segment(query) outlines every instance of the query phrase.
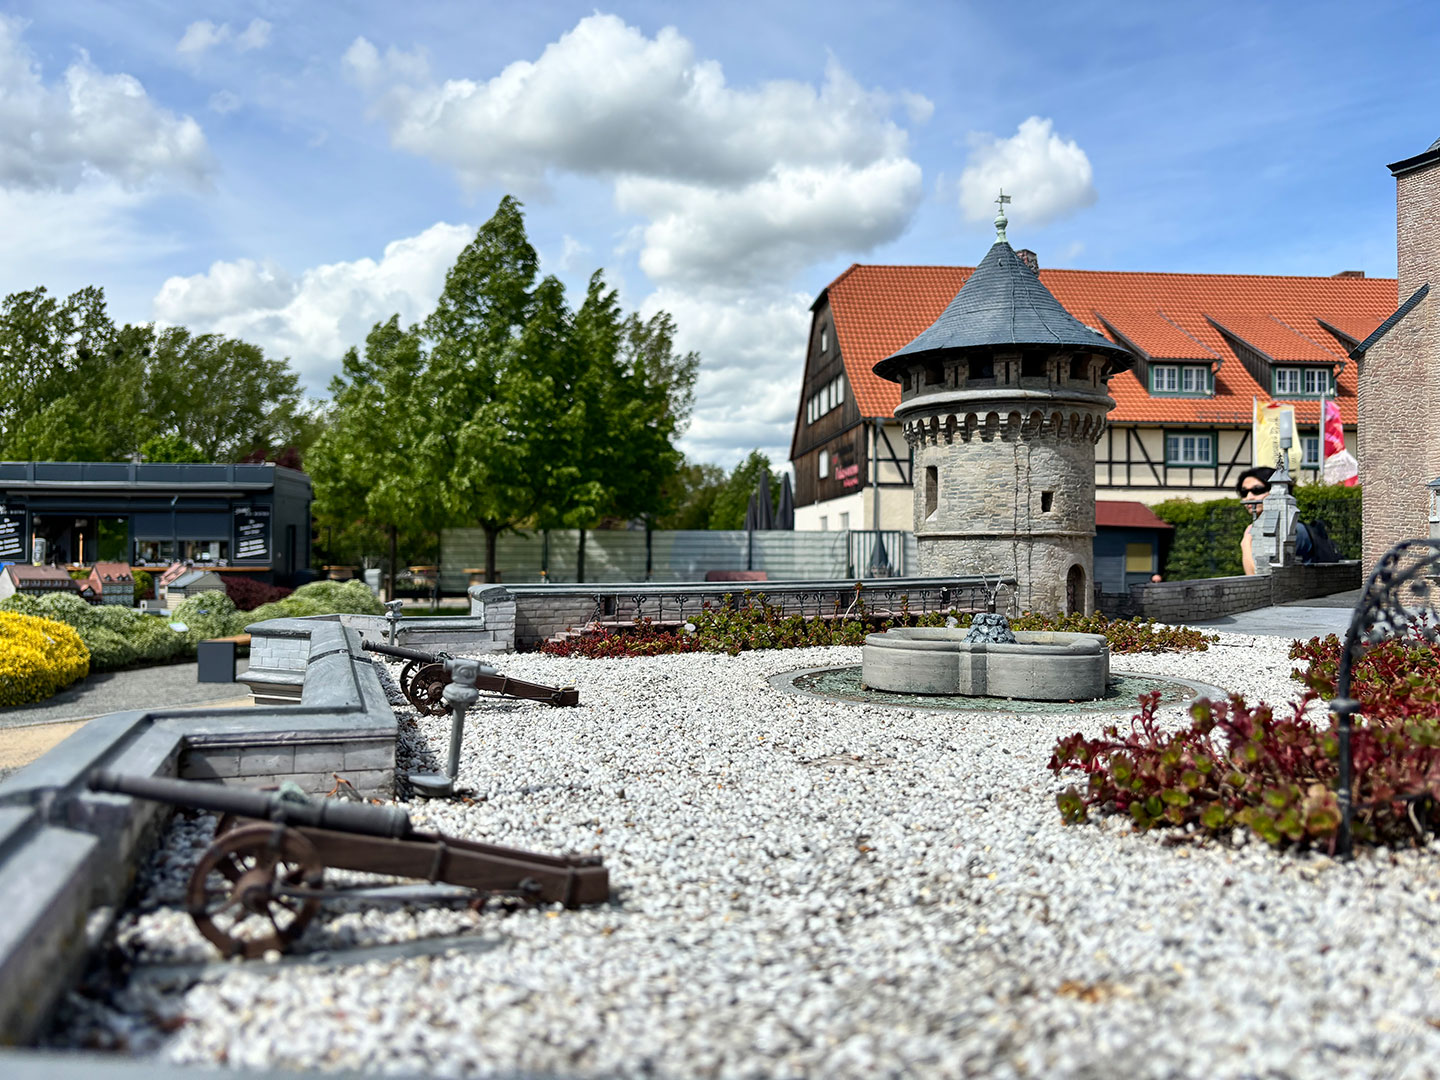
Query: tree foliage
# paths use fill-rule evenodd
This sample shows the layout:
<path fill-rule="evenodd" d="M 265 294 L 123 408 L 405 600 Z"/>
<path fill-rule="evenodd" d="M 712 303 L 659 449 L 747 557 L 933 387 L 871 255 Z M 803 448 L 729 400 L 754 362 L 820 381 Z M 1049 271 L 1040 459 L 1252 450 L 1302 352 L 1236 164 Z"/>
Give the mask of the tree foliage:
<path fill-rule="evenodd" d="M 115 325 L 108 313 L 102 289 L 89 287 L 60 300 L 41 288 L 9 295 L 0 307 L 0 455 L 13 460 L 122 460 L 151 447 L 158 460 L 183 460 L 234 461 L 259 444 L 282 446 L 297 443 L 306 431 L 307 419 L 297 377 L 285 360 L 269 358 L 256 346 L 220 335 L 194 335 L 182 327 L 159 328 L 149 325 Z"/>
<path fill-rule="evenodd" d="M 480 526 L 487 535 L 487 568 L 493 575 L 495 542 L 502 531 L 520 526 L 592 528 L 604 518 L 655 515 L 683 459 L 672 444 L 690 415 L 698 356 L 675 354 L 673 319 L 661 312 L 647 321 L 622 313 L 616 294 L 597 271 L 578 310 L 569 308 L 562 283 L 553 276 L 539 277 L 539 260 L 526 235 L 520 203 L 508 195 L 451 267 L 435 310 L 421 325 L 403 331 L 396 317 L 373 330 L 363 357 L 353 353 L 336 384 L 327 426 L 310 459 L 320 512 L 337 520 L 409 527 Z"/>
<path fill-rule="evenodd" d="M 709 529 L 743 530 L 750 497 L 757 489 L 759 478 L 762 472 L 771 472 L 770 462 L 767 455 L 756 449 L 736 466 L 715 496 L 710 516 Z M 778 509 L 779 485 L 771 483 L 772 511 Z"/>

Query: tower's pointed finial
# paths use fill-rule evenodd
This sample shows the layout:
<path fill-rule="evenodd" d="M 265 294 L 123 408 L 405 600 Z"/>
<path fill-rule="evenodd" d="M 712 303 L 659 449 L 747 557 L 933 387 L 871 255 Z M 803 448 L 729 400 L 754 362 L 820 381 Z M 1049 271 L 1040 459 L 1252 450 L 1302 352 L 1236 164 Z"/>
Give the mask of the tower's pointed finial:
<path fill-rule="evenodd" d="M 1005 204 L 1010 203 L 1013 199 L 1004 193 L 1002 188 L 996 200 L 999 208 L 994 223 L 997 234 L 997 242 L 1008 242 L 1006 234 L 1006 228 L 1008 224 L 1008 219 L 1005 214 Z"/>

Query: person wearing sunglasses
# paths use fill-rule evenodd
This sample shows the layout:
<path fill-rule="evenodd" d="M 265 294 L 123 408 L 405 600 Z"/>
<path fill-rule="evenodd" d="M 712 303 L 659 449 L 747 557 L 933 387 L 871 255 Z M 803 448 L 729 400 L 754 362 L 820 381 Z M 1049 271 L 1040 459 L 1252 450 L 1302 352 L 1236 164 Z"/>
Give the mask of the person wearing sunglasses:
<path fill-rule="evenodd" d="M 1252 519 L 1245 531 L 1241 541 L 1243 570 L 1246 575 L 1253 575 L 1257 572 L 1252 547 L 1252 533 L 1262 511 L 1264 500 L 1271 490 L 1270 480 L 1275 469 L 1267 467 L 1255 467 L 1244 471 L 1237 480 L 1236 491 Z M 1309 532 L 1304 523 L 1296 520 L 1295 556 L 1298 563 L 1313 563 L 1313 546 Z"/>

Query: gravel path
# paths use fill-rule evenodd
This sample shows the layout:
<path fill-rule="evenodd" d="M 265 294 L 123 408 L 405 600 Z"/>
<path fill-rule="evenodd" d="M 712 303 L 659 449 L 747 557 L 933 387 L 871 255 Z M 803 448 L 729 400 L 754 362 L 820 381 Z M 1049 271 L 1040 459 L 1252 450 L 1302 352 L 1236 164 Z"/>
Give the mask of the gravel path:
<path fill-rule="evenodd" d="M 1440 1059 L 1440 940 L 1434 932 L 1440 897 L 1433 852 L 1369 852 L 1348 866 L 1317 856 L 1279 856 L 1258 844 L 1169 844 L 1161 834 L 1133 835 L 1126 825 L 1063 827 L 1046 763 L 1058 735 L 1101 727 L 1105 718 L 946 714 L 831 703 L 776 692 L 765 679 L 787 669 L 859 662 L 859 649 L 587 661 L 531 656 L 505 658 L 507 674 L 581 688 L 582 707 L 563 711 L 525 702 L 488 705 L 470 721 L 461 776 L 474 802 L 412 805 L 416 825 L 541 850 L 602 851 L 619 897 L 611 906 L 581 911 L 355 910 L 317 919 L 300 944 L 312 950 L 465 934 L 496 946 L 338 966 L 215 964 L 198 971 L 143 966 L 214 958 L 173 899 L 210 828 L 206 818 L 177 822 L 151 868 L 140 910 L 123 916 L 117 944 L 139 966 L 126 985 L 91 999 L 73 995 L 55 1039 L 59 1045 L 117 1045 L 170 1062 L 470 1075 L 786 1077 L 790 1076 L 1193 1077 L 1432 1076 Z M 1227 635 L 1208 653 L 1114 658 L 1115 669 L 1192 678 L 1279 702 L 1295 695 L 1284 640 Z M 424 719 L 404 737 L 404 762 L 443 753 L 448 721 Z"/>

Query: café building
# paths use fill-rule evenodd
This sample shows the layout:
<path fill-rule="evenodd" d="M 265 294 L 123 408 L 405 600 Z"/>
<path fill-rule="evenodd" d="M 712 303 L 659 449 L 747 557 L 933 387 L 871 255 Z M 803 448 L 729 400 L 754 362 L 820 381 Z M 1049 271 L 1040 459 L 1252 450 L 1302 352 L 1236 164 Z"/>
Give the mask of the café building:
<path fill-rule="evenodd" d="M 102 562 L 125 563 L 136 568 L 164 567 L 178 561 L 248 573 L 275 584 L 294 585 L 310 579 L 312 486 L 304 472 L 270 464 L 184 464 L 117 462 L 0 462 L 0 563 L 31 563 L 77 567 Z"/>

